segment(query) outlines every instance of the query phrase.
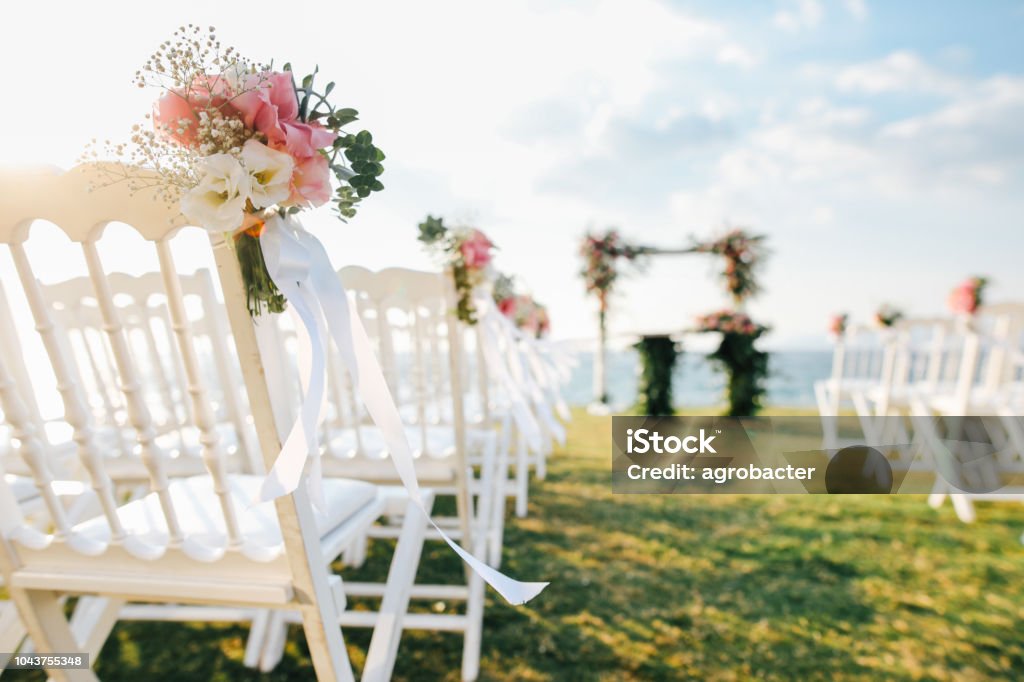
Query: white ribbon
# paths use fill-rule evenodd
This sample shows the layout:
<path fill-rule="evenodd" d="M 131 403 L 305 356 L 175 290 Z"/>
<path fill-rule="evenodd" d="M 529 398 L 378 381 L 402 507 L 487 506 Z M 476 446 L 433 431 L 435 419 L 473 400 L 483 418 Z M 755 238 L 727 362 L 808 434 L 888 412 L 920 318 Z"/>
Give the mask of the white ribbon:
<path fill-rule="evenodd" d="M 327 333 L 333 338 L 354 385 L 369 414 L 380 430 L 399 477 L 413 503 L 417 505 L 449 546 L 482 578 L 513 605 L 528 602 L 547 586 L 548 582 L 521 582 L 511 579 L 478 559 L 454 542 L 430 517 L 416 476 L 413 456 L 401 419 L 359 316 L 352 306 L 322 244 L 293 217 L 283 218 L 276 215 L 268 219 L 260 240 L 265 261 L 271 278 L 295 309 L 307 332 L 310 342 L 309 373 L 304 378 L 305 393 L 299 415 L 260 491 L 260 501 L 267 501 L 292 492 L 298 487 L 306 461 L 310 460 L 309 483 L 313 503 L 323 505 L 322 481 L 317 434 L 325 388 Z"/>

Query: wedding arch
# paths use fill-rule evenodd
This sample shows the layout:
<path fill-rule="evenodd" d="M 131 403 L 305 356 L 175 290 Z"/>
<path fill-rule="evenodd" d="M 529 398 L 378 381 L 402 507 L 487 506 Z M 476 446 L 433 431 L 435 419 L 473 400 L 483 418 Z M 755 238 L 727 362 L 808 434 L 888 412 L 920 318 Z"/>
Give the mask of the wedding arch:
<path fill-rule="evenodd" d="M 763 380 L 767 373 L 767 355 L 754 348 L 754 341 L 768 331 L 767 327 L 754 323 L 743 310 L 746 301 L 760 292 L 757 274 L 766 254 L 764 235 L 753 235 L 740 228 L 735 228 L 716 238 L 706 241 L 691 239 L 691 245 L 679 248 L 666 248 L 628 243 L 615 228 L 611 228 L 600 234 L 589 233 L 584 237 L 580 250 L 584 263 L 581 273 L 587 289 L 598 301 L 598 339 L 593 371 L 595 404 L 608 406 L 606 362 L 607 358 L 607 321 L 611 295 L 621 272 L 621 262 L 636 264 L 642 258 L 667 255 L 714 254 L 725 261 L 720 276 L 735 308 L 725 309 L 700 317 L 697 331 L 722 333 L 722 345 L 710 357 L 728 373 L 729 414 L 752 413 L 758 409 L 763 391 Z M 636 346 L 643 362 L 641 393 L 646 414 L 663 414 L 671 411 L 671 375 L 679 348 L 669 334 L 645 336 Z"/>

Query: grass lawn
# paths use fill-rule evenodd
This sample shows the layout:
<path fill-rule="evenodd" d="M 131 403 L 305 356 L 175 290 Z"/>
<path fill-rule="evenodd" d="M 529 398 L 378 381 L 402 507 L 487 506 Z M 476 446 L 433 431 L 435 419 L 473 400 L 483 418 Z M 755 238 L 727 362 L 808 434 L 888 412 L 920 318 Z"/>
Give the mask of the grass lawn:
<path fill-rule="evenodd" d="M 960 524 L 949 506 L 933 511 L 922 497 L 728 496 L 613 496 L 610 491 L 610 420 L 577 413 L 566 447 L 551 458 L 548 480 L 531 486 L 530 516 L 510 523 L 503 569 L 524 580 L 549 579 L 553 584 L 527 607 L 508 607 L 490 592 L 484 635 L 481 680 L 870 679 L 1024 679 L 1024 506 L 1006 503 L 980 505 L 976 525 Z M 98 660 L 97 671 L 104 680 L 261 679 L 240 664 L 246 629 L 232 625 L 127 623 L 119 625 Z M 403 638 L 395 680 L 458 680 L 462 640 L 458 635 L 409 632 Z M 284 662 L 267 679 L 304 679 L 313 675 L 300 628 L 294 628 Z M 462 569 L 450 550 L 434 543 L 425 552 L 419 579 L 438 582 Z M 355 579 L 382 578 L 388 565 L 386 547 L 380 547 L 360 571 L 342 573 Z M 352 659 L 359 666 L 370 635 L 366 630 L 347 633 Z M 3 679 L 42 679 L 38 674 L 8 672 Z M 451 604 L 423 605 L 423 609 L 450 610 Z"/>

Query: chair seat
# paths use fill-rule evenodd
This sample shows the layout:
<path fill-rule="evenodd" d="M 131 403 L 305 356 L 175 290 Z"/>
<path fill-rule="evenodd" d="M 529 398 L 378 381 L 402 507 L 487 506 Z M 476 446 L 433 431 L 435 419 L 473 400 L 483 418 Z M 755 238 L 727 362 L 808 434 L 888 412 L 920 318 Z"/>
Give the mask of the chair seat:
<path fill-rule="evenodd" d="M 326 455 L 322 458 L 325 474 L 329 476 L 350 476 L 379 483 L 396 482 L 398 478 L 381 431 L 375 426 L 368 425 L 359 427 L 359 442 L 353 428 L 331 430 Z M 406 425 L 405 431 L 414 455 L 414 464 L 417 476 L 421 483 L 429 485 L 450 484 L 456 479 L 455 434 L 451 425 L 429 426 L 426 430 L 426 449 L 423 444 L 423 433 L 418 426 Z M 492 429 L 480 428 L 469 428 L 466 433 L 467 456 L 485 452 L 492 448 L 495 433 Z"/>
<path fill-rule="evenodd" d="M 357 454 L 369 459 L 384 459 L 388 457 L 388 449 L 381 430 L 373 425 L 360 426 L 358 436 L 354 428 L 331 429 L 327 441 L 327 452 L 340 457 L 351 457 Z M 428 426 L 423 430 L 419 426 L 406 424 L 404 428 L 409 443 L 416 458 L 443 459 L 451 457 L 455 452 L 456 439 L 453 425 Z M 467 445 L 471 450 L 477 447 L 493 432 L 488 428 L 469 428 L 467 432 Z"/>
<path fill-rule="evenodd" d="M 192 537 L 208 546 L 223 546 L 226 542 L 226 530 L 219 499 L 214 492 L 212 479 L 209 475 L 172 480 L 168 489 L 185 537 Z M 267 547 L 279 545 L 283 540 L 272 502 L 253 506 L 263 477 L 245 475 L 229 476 L 232 503 L 245 539 Z M 326 510 L 314 510 L 316 526 L 322 537 L 376 499 L 377 487 L 369 483 L 347 479 L 325 478 L 323 484 Z M 167 544 L 168 536 L 166 524 L 157 495 L 151 493 L 118 508 L 118 516 L 128 533 L 139 534 L 150 544 Z M 75 530 L 99 542 L 109 542 L 110 530 L 104 517 L 95 517 L 76 526 Z"/>

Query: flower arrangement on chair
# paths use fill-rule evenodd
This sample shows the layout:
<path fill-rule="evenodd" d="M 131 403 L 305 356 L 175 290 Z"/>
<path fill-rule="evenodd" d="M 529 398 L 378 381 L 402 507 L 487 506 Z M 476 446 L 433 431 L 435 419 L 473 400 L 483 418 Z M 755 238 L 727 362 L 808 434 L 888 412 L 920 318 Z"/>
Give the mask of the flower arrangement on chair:
<path fill-rule="evenodd" d="M 518 294 L 496 300 L 499 311 L 513 322 L 517 328 L 535 338 L 542 338 L 547 335 L 550 329 L 550 319 L 546 308 L 535 300 L 532 296 L 525 294 Z"/>
<path fill-rule="evenodd" d="M 753 322 L 746 314 L 729 310 L 721 310 L 697 318 L 697 330 L 703 332 L 717 332 L 722 334 L 722 340 L 717 350 L 707 357 L 722 366 L 727 374 L 727 396 L 729 403 L 728 416 L 752 416 L 761 406 L 761 399 L 766 391 L 764 381 L 768 375 L 769 357 L 767 353 L 756 348 L 755 341 L 768 331 L 768 327 Z"/>
<path fill-rule="evenodd" d="M 162 92 L 148 117 L 152 125 L 134 125 L 130 145 L 107 143 L 100 149 L 94 142 L 84 159 L 125 158 L 127 166 L 108 167 L 111 182 L 128 181 L 134 188 L 155 187 L 164 200 L 179 204 L 184 217 L 211 232 L 231 233 L 245 283 L 250 314 L 284 311 L 286 301 L 267 270 L 259 239 L 267 220 L 276 215 L 282 218 L 332 202 L 341 220 L 353 217 L 360 200 L 381 189 L 384 157 L 368 131 L 349 134 L 342 129 L 359 118 L 356 109 L 335 107 L 328 99 L 336 84 L 330 81 L 320 90 L 314 88 L 317 69 L 297 82 L 289 63 L 279 67 L 247 61 L 231 47 L 223 47 L 212 27 L 206 31 L 192 24 L 178 29 L 171 40 L 165 41 L 134 76 L 137 87 L 158 87 Z M 152 172 L 136 174 L 138 167 Z"/>
<path fill-rule="evenodd" d="M 848 325 L 848 314 L 844 313 L 840 313 L 832 316 L 829 321 L 829 331 L 832 336 L 838 339 L 845 335 Z"/>
<path fill-rule="evenodd" d="M 459 319 L 467 324 L 474 325 L 477 321 L 477 310 L 472 298 L 473 290 L 488 279 L 488 272 L 493 256 L 494 244 L 481 230 L 470 227 L 449 228 L 445 225 L 442 218 L 436 218 L 429 215 L 418 225 L 420 233 L 418 239 L 443 261 L 443 265 L 451 270 L 458 299 L 456 312 Z"/>
<path fill-rule="evenodd" d="M 947 305 L 953 313 L 963 315 L 974 315 L 983 303 L 985 290 L 990 282 L 986 277 L 975 276 L 967 279 L 951 291 L 947 300 Z"/>
<path fill-rule="evenodd" d="M 898 322 L 904 318 L 903 312 L 890 305 L 884 304 L 875 312 L 874 317 L 875 324 L 879 327 L 885 329 L 891 328 Z"/>

